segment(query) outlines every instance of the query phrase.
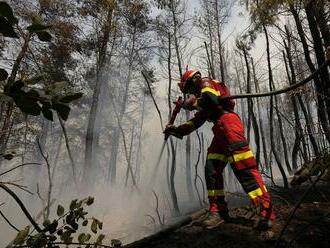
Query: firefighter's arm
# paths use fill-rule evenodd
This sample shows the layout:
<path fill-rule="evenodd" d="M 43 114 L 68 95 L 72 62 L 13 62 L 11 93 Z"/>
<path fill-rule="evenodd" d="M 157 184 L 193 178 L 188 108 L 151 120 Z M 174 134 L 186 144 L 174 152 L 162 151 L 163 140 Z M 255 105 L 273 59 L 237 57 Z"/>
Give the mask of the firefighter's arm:
<path fill-rule="evenodd" d="M 164 131 L 165 134 L 172 135 L 178 138 L 182 138 L 182 137 L 187 135 L 197 129 L 204 124 L 207 119 L 207 113 L 203 112 L 205 111 L 200 111 L 195 114 L 194 118 L 191 119 L 185 123 L 178 126 L 171 125 L 167 126 L 165 130 Z"/>
<path fill-rule="evenodd" d="M 198 110 L 207 109 L 211 108 L 216 107 L 219 105 L 219 99 L 220 93 L 214 89 L 210 87 L 206 86 L 201 89 L 201 93 L 200 97 L 196 98 L 193 94 L 187 99 L 184 102 L 182 107 L 187 110 Z"/>
<path fill-rule="evenodd" d="M 195 104 L 194 102 L 194 106 L 196 106 L 196 108 L 204 109 L 208 109 L 219 106 L 219 102 L 220 92 L 210 87 L 206 86 L 201 89 L 201 95 L 198 99 L 197 97 Z"/>

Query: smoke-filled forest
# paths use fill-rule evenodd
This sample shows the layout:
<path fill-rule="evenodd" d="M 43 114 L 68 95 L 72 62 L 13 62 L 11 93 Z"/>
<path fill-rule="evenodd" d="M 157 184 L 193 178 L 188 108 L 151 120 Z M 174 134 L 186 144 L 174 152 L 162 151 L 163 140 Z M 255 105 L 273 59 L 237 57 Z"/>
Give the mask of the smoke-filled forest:
<path fill-rule="evenodd" d="M 12 248 L 23 247 L 41 248 L 80 247 L 163 247 L 330 247 L 330 192 L 329 188 L 330 140 L 330 2 L 324 0 L 78 0 L 7 0 L 0 3 L 0 247 Z"/>

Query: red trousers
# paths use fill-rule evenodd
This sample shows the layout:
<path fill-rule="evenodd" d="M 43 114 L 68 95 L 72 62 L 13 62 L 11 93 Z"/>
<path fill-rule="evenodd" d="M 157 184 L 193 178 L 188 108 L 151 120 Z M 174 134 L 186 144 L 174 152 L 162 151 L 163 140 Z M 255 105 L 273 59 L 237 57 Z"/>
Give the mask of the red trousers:
<path fill-rule="evenodd" d="M 244 134 L 244 127 L 238 115 L 232 112 L 227 112 L 220 116 L 212 129 L 214 137 L 208 151 L 207 159 L 205 169 L 205 174 L 209 200 L 210 204 L 210 211 L 216 212 L 219 211 L 227 211 L 227 206 L 225 199 L 223 186 L 223 177 L 222 173 L 227 163 L 230 163 L 235 175 L 253 204 L 260 207 L 260 216 L 273 220 L 275 216 L 271 203 L 270 196 L 268 192 L 258 169 L 256 160 L 249 146 Z"/>

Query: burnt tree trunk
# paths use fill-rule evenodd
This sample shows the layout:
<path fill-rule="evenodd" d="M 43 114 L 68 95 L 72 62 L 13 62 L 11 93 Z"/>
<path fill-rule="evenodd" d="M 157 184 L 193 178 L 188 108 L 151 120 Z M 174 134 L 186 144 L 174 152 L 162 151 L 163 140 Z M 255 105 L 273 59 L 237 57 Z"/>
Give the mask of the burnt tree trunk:
<path fill-rule="evenodd" d="M 83 180 L 85 183 L 89 182 L 93 159 L 93 148 L 94 144 L 95 128 L 96 118 L 98 107 L 99 101 L 99 97 L 101 86 L 103 80 L 103 70 L 106 64 L 106 59 L 107 47 L 110 35 L 111 27 L 112 24 L 113 8 L 109 8 L 107 15 L 107 19 L 102 29 L 102 38 L 100 41 L 100 45 L 98 53 L 97 64 L 96 81 L 93 93 L 91 107 L 89 115 L 87 131 L 85 139 L 86 144 L 85 145 L 85 154 L 83 176 Z"/>
<path fill-rule="evenodd" d="M 259 129 L 261 138 L 263 154 L 264 162 L 264 166 L 267 166 L 268 163 L 267 144 L 264 131 L 264 128 L 262 115 L 260 107 L 260 102 L 258 97 L 256 100 L 257 101 L 257 105 L 259 125 Z M 251 57 L 252 70 L 253 74 L 253 78 L 255 86 L 255 89 L 257 93 L 260 92 L 260 86 L 259 88 L 257 77 L 256 79 L 255 67 L 253 59 Z M 265 167 L 267 168 L 269 167 Z"/>
<path fill-rule="evenodd" d="M 248 111 L 251 118 L 253 128 L 256 147 L 256 159 L 258 164 L 260 164 L 260 140 L 259 129 L 257 119 L 254 112 L 253 105 L 253 99 L 249 98 L 248 100 L 247 98 L 248 104 Z M 247 81 L 247 93 L 251 93 L 251 71 L 250 69 L 248 56 L 247 52 L 245 48 L 243 48 L 243 53 L 246 67 L 247 73 L 247 78 L 246 83 Z"/>
<path fill-rule="evenodd" d="M 312 1 L 306 5 L 305 9 L 309 27 L 313 41 L 313 45 L 317 62 L 319 66 L 323 64 L 325 61 L 325 57 L 324 48 L 323 46 L 321 34 L 318 25 L 319 23 L 316 17 L 318 15 L 320 20 L 323 24 L 323 18 L 319 17 L 321 16 L 317 14 L 319 7 L 321 6 L 317 7 L 314 1 Z M 330 88 L 330 79 L 328 71 L 328 68 L 324 68 L 320 73 L 320 77 L 323 85 L 323 89 L 324 89 L 323 95 L 325 95 L 325 103 L 327 111 L 328 117 L 328 123 L 329 125 L 330 109 L 330 101 L 329 96 L 330 96 L 329 92 Z M 324 34 L 326 39 L 328 38 L 327 32 L 328 33 L 327 27 L 326 29 L 323 29 Z"/>
<path fill-rule="evenodd" d="M 186 182 L 189 199 L 192 200 L 194 199 L 193 186 L 192 178 L 191 161 L 191 137 L 187 135 L 185 147 L 186 153 Z M 178 23 L 174 5 L 173 0 L 171 0 L 171 9 L 173 22 L 174 34 L 173 32 L 174 42 L 174 46 L 176 53 L 178 69 L 180 74 L 180 78 L 181 78 L 183 73 L 182 62 L 178 38 Z M 186 116 L 186 120 L 189 120 L 190 116 L 190 115 L 189 111 L 185 111 Z M 174 177 L 175 170 L 171 170 L 171 177 L 173 176 Z M 173 153 L 172 162 L 175 162 L 175 156 Z M 174 188 L 174 183 L 173 186 Z"/>
<path fill-rule="evenodd" d="M 307 154 L 300 149 L 300 145 L 302 141 L 303 145 L 304 148 L 306 146 L 303 135 L 303 131 L 302 126 L 300 120 L 298 105 L 295 95 L 292 95 L 290 98 L 294 113 L 295 125 L 295 138 L 291 156 L 292 158 L 292 166 L 293 170 L 299 169 L 298 168 L 298 153 L 300 150 L 302 155 L 305 161 L 306 159 L 307 161 Z M 290 77 L 290 72 L 289 70 L 285 52 L 283 50 L 283 59 L 284 59 L 287 76 L 290 85 L 292 85 L 292 78 L 294 78 L 295 77 L 294 72 L 293 74 L 291 70 L 291 75 Z"/>
<path fill-rule="evenodd" d="M 316 91 L 317 103 L 317 107 L 318 117 L 321 123 L 324 132 L 326 137 L 327 137 L 328 143 L 330 140 L 330 132 L 329 125 L 327 117 L 327 113 L 326 109 L 324 95 L 323 97 L 324 87 L 320 79 L 317 75 L 314 79 L 314 80 Z M 312 73 L 316 71 L 316 69 L 313 63 L 310 55 L 309 48 L 303 27 L 298 13 L 294 6 L 295 5 L 290 4 L 289 7 L 290 7 L 290 11 L 292 14 L 294 18 L 297 30 L 303 47 L 305 59 L 307 64 L 309 68 Z"/>
<path fill-rule="evenodd" d="M 219 12 L 218 0 L 216 0 L 215 3 L 215 7 L 216 17 L 215 15 L 216 23 L 217 35 L 218 45 L 218 49 L 220 64 L 219 63 L 221 77 L 221 81 L 224 82 L 225 82 L 225 75 L 223 54 L 223 50 L 221 38 L 221 32 Z"/>
<path fill-rule="evenodd" d="M 288 188 L 288 182 L 287 177 L 283 168 L 279 155 L 276 150 L 276 146 L 274 138 L 273 113 L 274 114 L 273 96 L 271 96 L 270 99 L 270 107 L 269 111 L 270 121 L 269 119 L 270 127 L 270 139 L 273 153 L 278 166 L 283 179 L 284 187 L 284 188 Z M 266 40 L 267 60 L 268 67 L 269 81 L 269 85 L 270 91 L 273 91 L 273 77 L 271 65 L 270 54 L 270 49 L 268 33 L 266 28 L 263 24 L 263 29 L 265 34 Z"/>

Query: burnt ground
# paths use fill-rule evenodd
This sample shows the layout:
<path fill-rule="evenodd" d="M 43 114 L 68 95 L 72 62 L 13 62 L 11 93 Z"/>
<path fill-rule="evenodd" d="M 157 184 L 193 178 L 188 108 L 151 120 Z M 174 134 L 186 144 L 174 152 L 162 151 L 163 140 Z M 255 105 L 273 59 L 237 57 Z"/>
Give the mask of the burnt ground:
<path fill-rule="evenodd" d="M 330 201 L 330 188 L 328 184 L 314 188 L 297 210 L 280 241 L 278 243 L 278 238 L 280 233 L 287 221 L 294 207 L 306 188 L 283 190 L 272 190 L 274 206 L 277 215 L 277 219 L 271 229 L 265 232 L 258 231 L 253 229 L 254 217 L 251 207 L 247 207 L 231 209 L 230 214 L 232 218 L 231 222 L 224 223 L 212 230 L 206 230 L 201 227 L 197 221 L 173 231 L 161 234 L 151 239 L 141 240 L 133 244 L 127 246 L 131 248 L 176 248 L 187 247 L 191 248 L 218 247 L 238 247 L 242 248 L 247 247 L 268 247 L 287 247 L 330 247 Z"/>

